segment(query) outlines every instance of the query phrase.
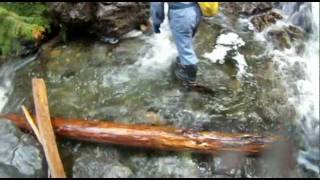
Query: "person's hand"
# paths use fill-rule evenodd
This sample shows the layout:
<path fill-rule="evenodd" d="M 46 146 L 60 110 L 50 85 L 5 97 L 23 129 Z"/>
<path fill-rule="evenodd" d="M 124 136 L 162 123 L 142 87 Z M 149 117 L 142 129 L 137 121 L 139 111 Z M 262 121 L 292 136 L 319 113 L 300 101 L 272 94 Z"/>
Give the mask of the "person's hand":
<path fill-rule="evenodd" d="M 154 25 L 154 27 L 153 28 L 155 33 L 157 34 L 161 33 L 160 30 L 160 25 Z"/>

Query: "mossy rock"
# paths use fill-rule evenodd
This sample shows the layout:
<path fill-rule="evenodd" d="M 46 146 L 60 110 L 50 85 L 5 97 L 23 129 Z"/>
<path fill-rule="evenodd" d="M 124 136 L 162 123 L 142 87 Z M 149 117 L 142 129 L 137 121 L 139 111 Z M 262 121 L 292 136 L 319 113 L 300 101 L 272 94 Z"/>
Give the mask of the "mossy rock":
<path fill-rule="evenodd" d="M 29 45 L 31 44 L 35 46 L 44 38 L 44 33 L 50 30 L 50 22 L 49 18 L 45 17 L 45 12 L 47 12 L 47 6 L 42 3 L 22 3 L 2 2 L 0 5 L 0 56 L 15 55 L 19 55 L 24 47 L 25 45 Z"/>

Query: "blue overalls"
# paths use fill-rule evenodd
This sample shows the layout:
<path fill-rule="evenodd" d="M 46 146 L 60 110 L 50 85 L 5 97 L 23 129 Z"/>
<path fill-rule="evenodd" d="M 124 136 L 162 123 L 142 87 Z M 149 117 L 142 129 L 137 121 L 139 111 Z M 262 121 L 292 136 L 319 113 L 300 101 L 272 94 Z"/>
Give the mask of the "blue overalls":
<path fill-rule="evenodd" d="M 169 17 L 170 27 L 175 40 L 180 60 L 182 65 L 195 65 L 198 63 L 198 59 L 194 50 L 192 42 L 195 34 L 200 23 L 202 15 L 200 8 L 196 2 L 168 2 L 169 6 Z M 164 2 L 151 2 L 151 8 L 152 20 L 155 28 L 156 26 L 160 27 L 160 26 L 164 20 L 165 16 L 164 9 Z"/>

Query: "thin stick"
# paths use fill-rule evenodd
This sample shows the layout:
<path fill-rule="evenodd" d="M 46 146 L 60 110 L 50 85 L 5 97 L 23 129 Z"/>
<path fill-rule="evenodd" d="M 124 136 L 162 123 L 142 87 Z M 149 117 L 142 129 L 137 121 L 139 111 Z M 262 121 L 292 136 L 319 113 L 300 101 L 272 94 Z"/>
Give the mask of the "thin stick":
<path fill-rule="evenodd" d="M 42 140 L 38 129 L 35 123 L 35 122 L 28 111 L 25 106 L 21 106 L 22 109 L 28 122 L 37 138 L 40 143 L 42 144 Z"/>

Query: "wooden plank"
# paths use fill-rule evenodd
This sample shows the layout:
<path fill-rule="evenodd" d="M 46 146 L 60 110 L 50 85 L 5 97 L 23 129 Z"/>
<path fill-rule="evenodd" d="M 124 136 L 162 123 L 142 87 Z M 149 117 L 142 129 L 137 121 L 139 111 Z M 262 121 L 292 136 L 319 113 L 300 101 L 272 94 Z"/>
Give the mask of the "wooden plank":
<path fill-rule="evenodd" d="M 200 132 L 166 127 L 143 125 L 134 125 L 101 121 L 89 120 L 73 119 L 53 118 L 52 120 L 53 126 L 57 135 L 68 138 L 85 141 L 130 146 L 165 150 L 182 151 L 191 151 L 210 154 L 218 154 L 228 152 L 242 153 L 249 156 L 258 155 L 271 148 L 273 144 L 284 140 L 284 138 L 272 135 L 246 134 L 227 133 L 219 132 Z M 1 117 L 3 117 L 10 120 L 23 129 L 28 129 L 29 127 L 23 116 L 12 114 Z"/>
<path fill-rule="evenodd" d="M 42 139 L 40 135 L 39 131 L 33 119 L 28 111 L 25 106 L 23 106 L 21 107 L 29 124 L 37 138 L 40 143 L 42 144 Z"/>
<path fill-rule="evenodd" d="M 48 105 L 47 92 L 45 84 L 42 79 L 32 79 L 33 95 L 35 105 L 36 113 L 36 120 L 40 135 L 42 140 L 42 144 L 52 177 L 55 178 L 64 178 L 66 177 L 60 156 L 58 150 L 55 136 L 51 121 L 49 109 Z"/>

